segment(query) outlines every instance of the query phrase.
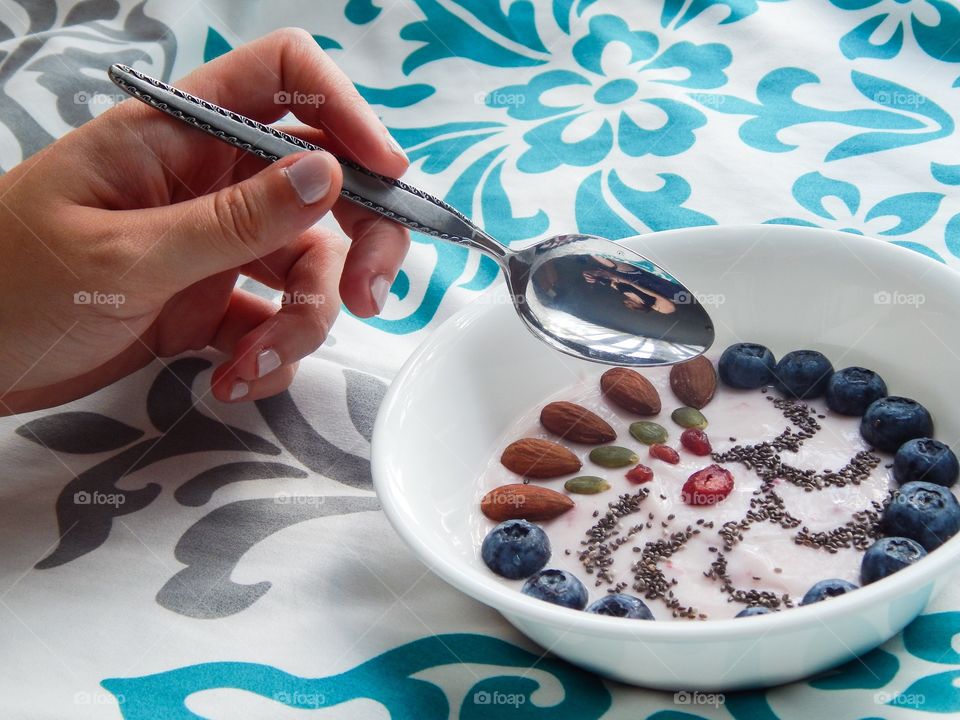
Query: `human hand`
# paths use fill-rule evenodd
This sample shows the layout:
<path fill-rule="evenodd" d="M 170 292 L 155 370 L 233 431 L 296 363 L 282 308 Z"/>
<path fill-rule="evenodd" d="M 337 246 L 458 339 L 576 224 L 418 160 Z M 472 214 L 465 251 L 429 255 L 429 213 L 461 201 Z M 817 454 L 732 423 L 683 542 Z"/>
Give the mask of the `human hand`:
<path fill-rule="evenodd" d="M 0 415 L 64 403 L 114 382 L 155 359 L 212 346 L 231 356 L 213 372 L 212 393 L 223 402 L 257 399 L 281 392 L 292 382 L 298 360 L 313 352 L 324 340 L 342 302 L 362 318 L 378 313 L 409 245 L 407 230 L 338 198 L 342 181 L 339 164 L 328 152 L 301 153 L 269 164 L 184 125 L 134 100 L 127 100 L 57 141 L 0 178 Z M 304 30 L 279 30 L 210 62 L 177 83 L 181 89 L 268 124 L 292 111 L 305 126 L 283 129 L 389 177 L 398 177 L 407 169 L 407 158 L 348 80 Z M 286 293 L 280 311 L 268 301 L 234 287 L 240 273 Z M 330 209 L 352 243 L 315 224 Z M 308 100 L 308 104 L 280 104 L 277 99 Z"/>

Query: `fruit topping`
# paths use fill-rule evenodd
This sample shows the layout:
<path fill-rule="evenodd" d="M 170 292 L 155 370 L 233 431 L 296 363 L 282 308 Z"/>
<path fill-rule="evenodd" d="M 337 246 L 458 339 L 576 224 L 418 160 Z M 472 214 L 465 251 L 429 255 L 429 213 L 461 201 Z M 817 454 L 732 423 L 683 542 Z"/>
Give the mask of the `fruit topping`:
<path fill-rule="evenodd" d="M 632 619 L 654 620 L 654 616 L 646 604 L 639 598 L 627 594 L 615 593 L 601 597 L 586 608 L 586 612 L 602 615 Z"/>
<path fill-rule="evenodd" d="M 650 456 L 671 464 L 679 464 L 679 455 L 676 450 L 666 445 L 660 444 L 655 444 L 650 446 Z"/>
<path fill-rule="evenodd" d="M 833 370 L 832 364 L 821 352 L 810 350 L 796 350 L 784 355 L 774 368 L 774 378 L 777 388 L 787 396 L 800 399 L 808 399 L 820 397 L 825 393 Z"/>
<path fill-rule="evenodd" d="M 954 486 L 960 472 L 960 464 L 957 457 L 945 443 L 929 438 L 915 438 L 904 443 L 897 451 L 894 459 L 893 474 L 897 483 L 901 485 L 914 481 L 923 481 L 947 487 Z"/>
<path fill-rule="evenodd" d="M 881 519 L 880 529 L 888 536 L 905 537 L 916 541 L 929 552 L 937 548 L 960 530 L 960 504 L 950 490 L 940 485 L 919 481 L 912 481 L 901 486 L 885 509 Z"/>
<path fill-rule="evenodd" d="M 866 550 L 862 559 L 860 580 L 865 585 L 886 577 L 923 558 L 928 553 L 921 545 L 912 539 L 901 537 L 886 537 L 878 540 Z"/>
<path fill-rule="evenodd" d="M 637 464 L 635 467 L 626 473 L 626 478 L 631 482 L 637 484 L 642 484 L 648 482 L 653 479 L 654 475 L 653 470 L 647 466 L 642 464 Z"/>
<path fill-rule="evenodd" d="M 585 607 L 588 599 L 588 593 L 582 582 L 572 574 L 564 570 L 554 569 L 543 569 L 527 579 L 521 590 L 526 595 L 555 604 L 574 609 L 581 610 Z"/>
<path fill-rule="evenodd" d="M 738 343 L 728 347 L 721 356 L 718 365 L 719 378 L 728 386 L 740 389 L 755 389 L 773 383 L 773 371 L 776 365 L 776 361 L 771 351 L 763 345 L 752 343 Z"/>
<path fill-rule="evenodd" d="M 680 498 L 687 504 L 700 506 L 717 504 L 726 498 L 734 488 L 734 479 L 730 471 L 719 465 L 714 464 L 693 473 L 683 485 Z"/>
<path fill-rule="evenodd" d="M 933 420 L 926 408 L 916 401 L 908 398 L 892 396 L 876 400 L 867 409 L 861 421 L 860 432 L 863 438 L 873 447 L 886 452 L 896 452 L 903 443 L 914 438 L 933 437 Z"/>
<path fill-rule="evenodd" d="M 876 372 L 860 367 L 848 367 L 833 373 L 827 384 L 826 393 L 826 403 L 831 410 L 840 414 L 852 416 L 862 416 L 871 403 L 887 395 L 887 388 L 885 382 Z"/>
<path fill-rule="evenodd" d="M 488 533 L 481 546 L 481 557 L 490 570 L 506 579 L 519 579 L 527 577 L 540 570 L 545 566 L 551 556 L 551 547 L 547 534 L 538 526 L 523 519 L 512 519 L 499 524 Z"/>
<path fill-rule="evenodd" d="M 707 456 L 711 454 L 712 448 L 708 436 L 703 430 L 695 428 L 690 428 L 681 433 L 680 440 L 682 446 L 692 453 L 699 456 Z"/>
<path fill-rule="evenodd" d="M 848 581 L 841 579 L 828 579 L 819 581 L 815 584 L 806 592 L 799 605 L 807 605 L 842 595 L 853 590 L 859 589 L 857 585 Z"/>

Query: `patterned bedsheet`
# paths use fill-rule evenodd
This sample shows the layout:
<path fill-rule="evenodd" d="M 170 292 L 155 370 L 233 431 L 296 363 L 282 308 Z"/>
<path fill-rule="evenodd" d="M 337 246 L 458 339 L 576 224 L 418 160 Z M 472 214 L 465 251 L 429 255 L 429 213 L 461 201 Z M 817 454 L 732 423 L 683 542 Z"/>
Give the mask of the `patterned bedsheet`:
<path fill-rule="evenodd" d="M 959 592 L 952 588 L 902 634 L 871 653 L 821 677 L 770 690 L 720 695 L 652 692 L 606 682 L 541 652 L 492 611 L 451 589 L 417 562 L 389 527 L 372 492 L 368 458 L 372 422 L 386 386 L 408 355 L 437 325 L 497 281 L 495 264 L 462 248 L 417 236 L 382 317 L 365 321 L 343 314 L 325 346 L 304 363 L 292 390 L 252 405 L 223 406 L 208 394 L 212 355 L 202 353 L 158 362 L 109 389 L 61 408 L 0 420 L 0 644 L 8 661 L 0 678 L 2 718 L 125 718 L 129 720 L 207 718 L 653 718 L 657 720 L 915 717 L 920 713 L 960 713 Z M 408 178 L 479 220 L 497 238 L 516 243 L 571 229 L 616 238 L 671 228 L 722 223 L 793 223 L 867 234 L 956 266 L 960 261 L 960 157 L 954 123 L 960 112 L 960 5 L 943 0 L 354 0 L 229 2 L 225 0 L 4 0 L 0 5 L 0 164 L 5 170 L 120 99 L 103 71 L 121 61 L 167 80 L 281 25 L 302 25 L 348 73 L 413 160 Z"/>

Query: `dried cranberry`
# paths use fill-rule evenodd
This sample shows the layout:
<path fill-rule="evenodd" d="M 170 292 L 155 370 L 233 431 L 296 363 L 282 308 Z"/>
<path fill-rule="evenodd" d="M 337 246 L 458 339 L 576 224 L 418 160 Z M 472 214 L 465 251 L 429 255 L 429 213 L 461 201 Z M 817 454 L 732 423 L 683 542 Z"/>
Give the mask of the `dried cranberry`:
<path fill-rule="evenodd" d="M 695 428 L 690 428 L 683 431 L 680 437 L 680 441 L 683 446 L 692 453 L 699 456 L 706 456 L 711 454 L 712 448 L 708 436 L 703 430 Z"/>
<path fill-rule="evenodd" d="M 666 445 L 660 444 L 654 444 L 650 446 L 650 455 L 665 462 L 672 464 L 679 464 L 679 455 L 676 450 Z"/>
<path fill-rule="evenodd" d="M 692 505 L 712 505 L 718 503 L 728 496 L 734 487 L 734 478 L 728 470 L 718 465 L 714 464 L 693 473 L 684 484 L 681 493 L 681 499 L 686 503 Z"/>
<path fill-rule="evenodd" d="M 645 483 L 653 479 L 654 474 L 652 469 L 642 464 L 638 464 L 637 466 L 626 473 L 626 478 L 631 482 L 638 484 Z"/>

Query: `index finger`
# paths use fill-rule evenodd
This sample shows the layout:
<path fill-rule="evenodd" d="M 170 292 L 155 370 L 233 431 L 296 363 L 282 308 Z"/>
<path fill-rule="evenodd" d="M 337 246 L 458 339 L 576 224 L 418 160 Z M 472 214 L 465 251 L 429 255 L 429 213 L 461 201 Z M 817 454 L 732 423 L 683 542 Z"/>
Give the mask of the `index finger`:
<path fill-rule="evenodd" d="M 302 122 L 324 131 L 326 149 L 348 157 L 376 172 L 392 177 L 399 177 L 407 169 L 407 158 L 379 119 L 348 78 L 319 46 L 310 34 L 299 28 L 284 28 L 241 46 L 195 70 L 176 84 L 183 90 L 264 123 L 271 123 L 291 112 Z"/>

